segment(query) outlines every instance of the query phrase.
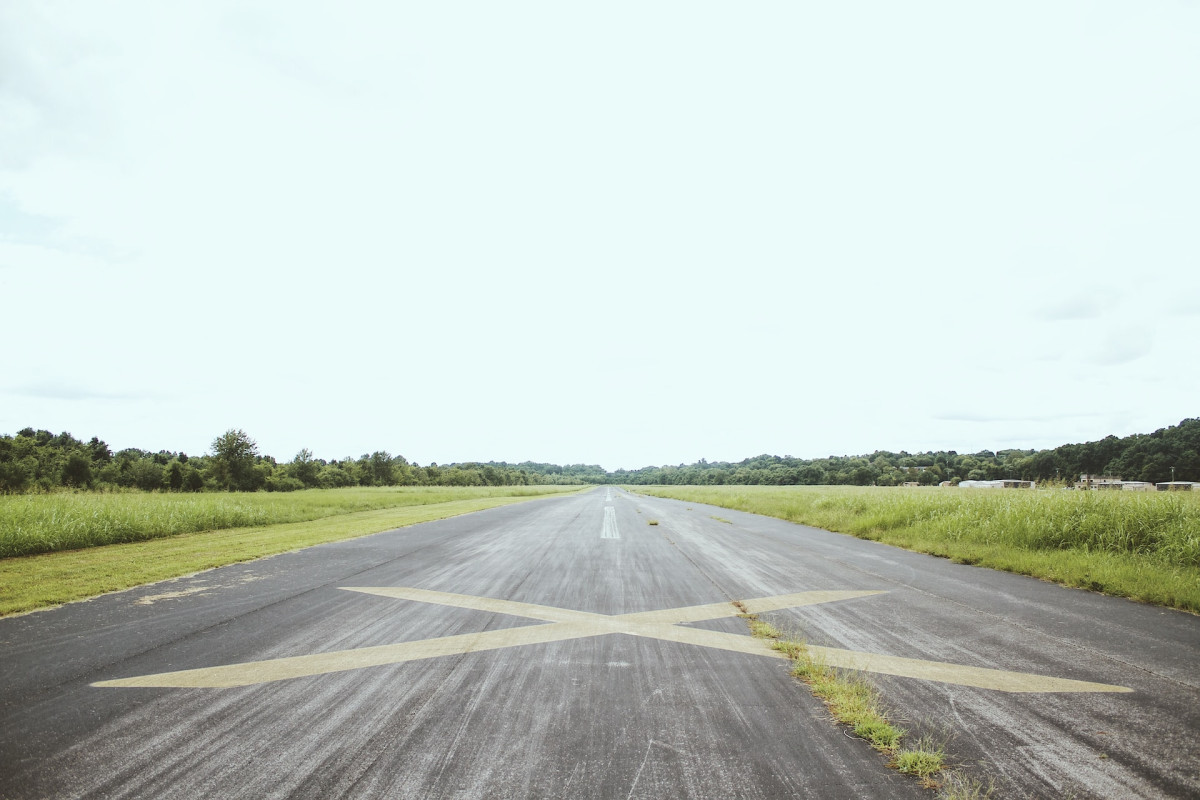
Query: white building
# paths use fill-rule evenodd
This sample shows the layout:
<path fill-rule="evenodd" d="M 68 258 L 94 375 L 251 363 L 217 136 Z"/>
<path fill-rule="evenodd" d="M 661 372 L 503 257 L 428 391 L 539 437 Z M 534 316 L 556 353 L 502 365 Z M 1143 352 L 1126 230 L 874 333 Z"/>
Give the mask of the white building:
<path fill-rule="evenodd" d="M 1075 485 L 1075 489 L 1099 489 L 1122 490 L 1124 482 L 1121 477 L 1117 476 L 1082 474 L 1079 481 Z"/>
<path fill-rule="evenodd" d="M 961 488 L 987 488 L 1016 489 L 1023 488 L 1028 489 L 1036 487 L 1036 482 L 1013 479 L 1003 479 L 999 480 L 966 480 L 962 481 L 957 485 Z"/>

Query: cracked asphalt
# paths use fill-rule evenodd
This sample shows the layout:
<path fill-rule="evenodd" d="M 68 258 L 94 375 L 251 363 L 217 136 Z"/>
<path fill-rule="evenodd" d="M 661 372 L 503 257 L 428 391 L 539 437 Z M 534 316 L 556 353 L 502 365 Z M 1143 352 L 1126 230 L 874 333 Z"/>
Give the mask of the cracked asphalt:
<path fill-rule="evenodd" d="M 903 727 L 944 740 L 955 765 L 997 783 L 997 797 L 1195 797 L 1200 790 L 1200 618 L 951 562 L 763 517 L 599 488 L 581 495 L 532 501 L 233 566 L 0 621 L 0 798 L 386 797 L 475 798 L 931 797 L 931 792 L 886 766 L 886 759 L 830 722 L 824 707 L 731 615 L 712 617 L 733 601 L 838 591 L 846 597 L 768 610 L 764 616 L 820 647 L 891 657 L 871 674 Z M 1011 691 L 964 684 L 954 665 L 985 675 L 1032 675 L 1129 691 Z M 887 673 L 887 663 L 937 664 L 945 681 Z M 597 616 L 638 615 L 627 631 Z M 240 684 L 216 685 L 233 670 Z"/>

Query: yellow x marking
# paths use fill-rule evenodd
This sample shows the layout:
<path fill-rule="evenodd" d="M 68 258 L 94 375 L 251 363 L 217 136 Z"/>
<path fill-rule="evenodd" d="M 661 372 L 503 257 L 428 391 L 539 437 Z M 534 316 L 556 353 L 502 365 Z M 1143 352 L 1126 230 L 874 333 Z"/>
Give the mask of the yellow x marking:
<path fill-rule="evenodd" d="M 686 627 L 678 624 L 733 617 L 739 610 L 727 602 L 655 611 L 608 615 L 488 598 L 401 587 L 342 587 L 346 590 L 406 600 L 513 615 L 549 623 L 325 653 L 147 675 L 93 683 L 95 687 L 228 688 L 460 654 L 614 634 L 623 634 L 769 657 L 787 658 L 750 636 Z M 824 647 L 808 646 L 812 655 L 830 666 L 1009 692 L 1130 692 L 1125 687 Z M 876 591 L 810 591 L 744 601 L 747 612 L 760 613 L 880 594 Z"/>

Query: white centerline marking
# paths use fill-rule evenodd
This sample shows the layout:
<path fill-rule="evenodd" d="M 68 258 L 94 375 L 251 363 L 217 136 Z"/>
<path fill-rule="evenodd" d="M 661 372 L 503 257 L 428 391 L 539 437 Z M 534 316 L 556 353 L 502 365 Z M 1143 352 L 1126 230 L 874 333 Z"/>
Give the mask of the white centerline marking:
<path fill-rule="evenodd" d="M 615 509 L 609 506 L 605 508 L 605 512 L 601 536 L 602 539 L 620 539 L 616 518 Z"/>

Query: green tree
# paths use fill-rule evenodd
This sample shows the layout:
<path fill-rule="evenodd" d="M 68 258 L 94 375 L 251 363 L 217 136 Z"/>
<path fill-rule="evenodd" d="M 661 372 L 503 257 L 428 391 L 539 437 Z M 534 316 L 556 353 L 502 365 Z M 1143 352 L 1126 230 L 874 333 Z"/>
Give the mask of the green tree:
<path fill-rule="evenodd" d="M 15 493 L 24 490 L 29 482 L 29 471 L 22 463 L 14 461 L 0 463 L 0 492 L 8 492 Z"/>
<path fill-rule="evenodd" d="M 335 488 L 354 485 L 356 481 L 353 475 L 345 470 L 342 465 L 335 462 L 334 463 L 323 466 L 318 470 L 318 485 L 322 488 Z"/>
<path fill-rule="evenodd" d="M 393 486 L 396 482 L 393 472 L 393 463 L 392 456 L 386 451 L 376 451 L 369 455 L 364 454 L 359 462 L 360 468 L 360 481 L 362 485 L 379 486 Z"/>
<path fill-rule="evenodd" d="M 299 481 L 306 487 L 313 487 L 319 485 L 318 474 L 321 464 L 313 458 L 312 452 L 308 448 L 303 448 L 296 455 L 288 468 L 290 475 Z"/>
<path fill-rule="evenodd" d="M 90 457 L 78 451 L 73 451 L 68 455 L 62 470 L 62 481 L 64 485 L 74 487 L 87 487 L 91 485 L 93 479 L 91 466 L 92 462 Z"/>
<path fill-rule="evenodd" d="M 183 479 L 183 487 L 185 491 L 194 492 L 201 491 L 204 487 L 204 479 L 202 473 L 190 463 L 185 465 Z"/>
<path fill-rule="evenodd" d="M 252 491 L 261 484 L 261 475 L 254 469 L 258 451 L 256 442 L 242 429 L 230 429 L 215 439 L 212 444 L 213 457 L 210 468 L 215 483 L 220 488 L 237 491 Z"/>
<path fill-rule="evenodd" d="M 134 461 L 129 472 L 133 485 L 140 489 L 147 491 L 161 490 L 164 485 L 164 466 L 160 465 L 152 457 L 148 457 Z"/>
<path fill-rule="evenodd" d="M 184 485 L 184 474 L 185 470 L 184 465 L 178 459 L 174 459 L 167 464 L 164 470 L 163 477 L 164 486 L 173 491 L 181 491 Z"/>
<path fill-rule="evenodd" d="M 106 443 L 96 437 L 93 437 L 86 446 L 94 463 L 109 463 L 112 459 L 112 454 Z"/>

